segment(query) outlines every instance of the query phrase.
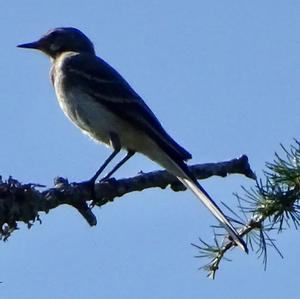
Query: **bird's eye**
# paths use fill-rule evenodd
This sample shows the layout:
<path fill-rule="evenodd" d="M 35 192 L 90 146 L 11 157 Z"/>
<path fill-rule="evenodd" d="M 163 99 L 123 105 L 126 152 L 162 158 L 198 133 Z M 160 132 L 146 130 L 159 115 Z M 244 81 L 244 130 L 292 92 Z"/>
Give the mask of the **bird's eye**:
<path fill-rule="evenodd" d="M 50 47 L 49 47 L 52 52 L 56 52 L 60 50 L 61 48 L 61 44 L 57 42 L 54 42 L 50 44 Z"/>

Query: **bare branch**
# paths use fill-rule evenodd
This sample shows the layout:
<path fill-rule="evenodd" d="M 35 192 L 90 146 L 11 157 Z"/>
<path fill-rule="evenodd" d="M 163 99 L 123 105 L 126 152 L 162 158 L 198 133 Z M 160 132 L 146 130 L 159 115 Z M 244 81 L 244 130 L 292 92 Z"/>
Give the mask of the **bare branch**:
<path fill-rule="evenodd" d="M 175 191 L 182 191 L 186 189 L 176 178 L 165 171 L 153 171 L 155 172 L 141 173 L 134 177 L 119 180 L 113 179 L 96 184 L 94 192 L 83 183 L 69 183 L 67 179 L 59 178 L 55 179 L 53 187 L 40 192 L 42 185 L 29 183 L 23 184 L 16 180 L 10 177 L 7 181 L 0 180 L 0 237 L 5 240 L 8 238 L 13 230 L 17 229 L 17 222 L 25 222 L 29 228 L 36 221 L 40 221 L 39 213 L 43 212 L 47 213 L 51 210 L 61 205 L 66 204 L 75 208 L 85 218 L 89 225 L 93 226 L 97 224 L 97 220 L 92 211 L 92 207 L 96 206 L 100 206 L 112 201 L 116 198 L 131 192 L 157 187 L 164 189 L 169 186 Z M 235 173 L 242 174 L 250 178 L 256 178 L 250 167 L 246 155 L 242 157 L 228 161 L 191 166 L 190 168 L 194 175 L 199 179 L 207 178 L 214 175 L 223 177 Z"/>

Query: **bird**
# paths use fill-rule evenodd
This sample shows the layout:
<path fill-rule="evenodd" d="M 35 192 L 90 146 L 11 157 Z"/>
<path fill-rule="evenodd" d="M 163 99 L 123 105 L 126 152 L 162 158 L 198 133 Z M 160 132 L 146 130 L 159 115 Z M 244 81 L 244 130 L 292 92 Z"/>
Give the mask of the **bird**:
<path fill-rule="evenodd" d="M 165 130 L 158 119 L 145 102 L 123 77 L 120 73 L 101 58 L 97 56 L 92 41 L 79 29 L 71 27 L 58 27 L 50 30 L 37 40 L 33 42 L 18 45 L 17 47 L 38 50 L 47 55 L 52 63 L 50 74 L 50 78 L 55 91 L 58 102 L 65 115 L 85 134 L 94 140 L 105 144 L 114 150 L 88 182 L 95 184 L 96 180 L 106 167 L 121 150 L 125 150 L 127 155 L 103 178 L 108 178 L 136 153 L 140 153 L 152 160 L 172 174 L 204 204 L 226 230 L 231 238 L 243 251 L 248 252 L 247 245 L 222 211 L 196 179 L 188 167 L 187 160 L 192 158 L 191 154 L 176 142 Z"/>

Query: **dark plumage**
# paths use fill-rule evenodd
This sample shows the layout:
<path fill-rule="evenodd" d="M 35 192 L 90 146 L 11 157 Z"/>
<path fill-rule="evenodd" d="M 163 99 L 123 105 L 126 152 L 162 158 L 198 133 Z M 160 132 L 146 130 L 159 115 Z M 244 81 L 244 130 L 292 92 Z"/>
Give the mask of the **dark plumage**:
<path fill-rule="evenodd" d="M 37 49 L 48 55 L 53 62 L 51 73 L 51 78 L 60 106 L 69 119 L 86 134 L 95 140 L 103 142 L 111 146 L 114 150 L 90 181 L 94 183 L 101 172 L 122 148 L 127 150 L 127 155 L 113 169 L 107 176 L 108 177 L 138 151 L 162 166 L 176 177 L 199 198 L 224 227 L 235 241 L 243 250 L 247 252 L 247 246 L 223 213 L 194 177 L 184 162 L 192 157 L 187 151 L 173 140 L 163 128 L 157 118 L 143 100 L 131 87 L 120 74 L 103 60 L 95 55 L 93 44 L 82 32 L 75 28 L 66 27 L 64 28 L 57 28 L 50 31 L 36 42 L 19 45 L 19 47 Z"/>

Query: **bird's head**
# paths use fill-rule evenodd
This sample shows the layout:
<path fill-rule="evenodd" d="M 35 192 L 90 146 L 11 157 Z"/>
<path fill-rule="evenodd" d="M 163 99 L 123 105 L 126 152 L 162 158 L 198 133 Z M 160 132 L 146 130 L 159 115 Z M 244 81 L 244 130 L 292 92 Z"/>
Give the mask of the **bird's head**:
<path fill-rule="evenodd" d="M 23 44 L 18 45 L 18 47 L 23 48 L 35 49 L 39 50 L 43 52 L 47 55 L 54 59 L 64 52 L 71 51 L 82 53 L 80 52 L 95 54 L 94 47 L 91 41 L 79 30 L 75 28 L 69 27 L 62 27 L 60 28 L 56 28 L 49 31 L 43 36 L 38 40 L 34 42 Z"/>

